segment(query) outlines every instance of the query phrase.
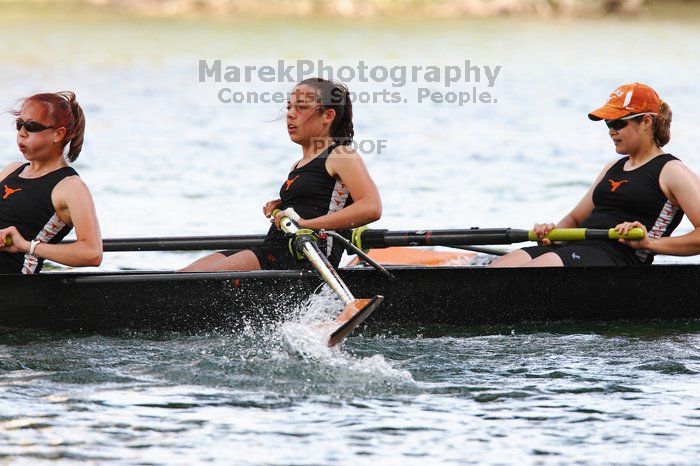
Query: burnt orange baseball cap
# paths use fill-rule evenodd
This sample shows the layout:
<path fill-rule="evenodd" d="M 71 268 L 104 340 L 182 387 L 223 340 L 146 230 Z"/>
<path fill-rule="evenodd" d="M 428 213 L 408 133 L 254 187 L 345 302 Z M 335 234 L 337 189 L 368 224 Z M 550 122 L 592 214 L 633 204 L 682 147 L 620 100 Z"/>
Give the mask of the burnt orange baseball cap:
<path fill-rule="evenodd" d="M 591 120 L 597 121 L 602 120 L 613 120 L 625 117 L 633 114 L 648 113 L 658 114 L 662 101 L 656 92 L 649 86 L 639 83 L 633 83 L 620 86 L 612 92 L 607 102 L 601 107 L 589 113 L 588 116 Z"/>

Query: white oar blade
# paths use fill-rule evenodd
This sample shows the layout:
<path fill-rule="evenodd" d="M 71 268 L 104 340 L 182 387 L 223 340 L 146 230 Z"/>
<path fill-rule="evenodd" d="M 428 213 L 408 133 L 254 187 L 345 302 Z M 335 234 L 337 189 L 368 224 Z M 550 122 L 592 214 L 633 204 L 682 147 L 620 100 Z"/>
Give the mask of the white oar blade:
<path fill-rule="evenodd" d="M 327 346 L 332 347 L 341 342 L 344 338 L 350 334 L 369 317 L 369 316 L 379 305 L 385 297 L 378 295 L 370 299 L 358 299 L 347 305 L 342 313 L 338 317 L 337 321 L 342 324 L 330 335 Z"/>

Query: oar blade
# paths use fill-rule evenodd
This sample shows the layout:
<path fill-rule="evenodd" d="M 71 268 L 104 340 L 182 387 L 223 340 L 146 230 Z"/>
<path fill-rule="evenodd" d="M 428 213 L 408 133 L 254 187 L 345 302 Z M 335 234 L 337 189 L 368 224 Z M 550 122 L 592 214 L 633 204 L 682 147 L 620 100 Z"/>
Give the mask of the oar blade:
<path fill-rule="evenodd" d="M 338 321 L 343 323 L 330 335 L 328 342 L 328 347 L 334 347 L 361 325 L 378 306 L 383 301 L 384 297 L 379 294 L 370 299 L 358 299 L 347 305 L 344 310 L 338 318 Z"/>

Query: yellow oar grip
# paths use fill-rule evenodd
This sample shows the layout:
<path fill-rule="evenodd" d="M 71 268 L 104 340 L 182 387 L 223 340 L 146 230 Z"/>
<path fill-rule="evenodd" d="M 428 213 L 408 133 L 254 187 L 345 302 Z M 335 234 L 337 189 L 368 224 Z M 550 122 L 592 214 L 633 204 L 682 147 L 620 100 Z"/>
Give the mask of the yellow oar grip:
<path fill-rule="evenodd" d="M 582 240 L 586 239 L 586 228 L 567 228 L 563 229 L 554 229 L 544 237 L 552 241 L 571 241 Z M 534 230 L 530 230 L 528 234 L 529 240 L 534 241 L 540 240 L 539 239 Z"/>
<path fill-rule="evenodd" d="M 7 247 L 12 246 L 13 243 L 12 238 L 8 237 L 5 240 L 5 246 Z"/>
<path fill-rule="evenodd" d="M 578 241 L 588 239 L 603 239 L 605 238 L 614 240 L 622 238 L 625 239 L 636 240 L 644 238 L 644 231 L 640 228 L 634 228 L 624 235 L 619 234 L 612 228 L 605 232 L 605 230 L 591 230 L 583 228 L 567 228 L 563 229 L 554 229 L 544 237 L 552 241 Z M 528 232 L 528 239 L 535 242 L 539 239 L 533 229 Z"/>
<path fill-rule="evenodd" d="M 609 239 L 623 239 L 636 240 L 643 239 L 645 235 L 644 230 L 640 228 L 634 228 L 630 230 L 627 234 L 622 235 L 618 233 L 618 232 L 611 228 L 609 231 Z"/>

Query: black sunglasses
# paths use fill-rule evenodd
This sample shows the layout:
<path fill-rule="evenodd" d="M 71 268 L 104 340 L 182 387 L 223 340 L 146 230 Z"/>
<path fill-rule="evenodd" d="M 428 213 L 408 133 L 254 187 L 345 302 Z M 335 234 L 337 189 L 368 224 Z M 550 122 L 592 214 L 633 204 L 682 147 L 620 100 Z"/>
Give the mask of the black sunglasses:
<path fill-rule="evenodd" d="M 611 129 L 618 131 L 624 128 L 628 125 L 631 120 L 635 120 L 640 121 L 647 113 L 642 114 L 634 115 L 618 119 L 609 121 L 605 121 L 606 126 Z"/>
<path fill-rule="evenodd" d="M 16 128 L 18 132 L 24 127 L 28 133 L 36 133 L 41 132 L 47 129 L 54 128 L 56 127 L 52 126 L 46 126 L 36 122 L 28 121 L 24 121 L 21 119 L 17 119 L 15 123 L 16 123 Z"/>

